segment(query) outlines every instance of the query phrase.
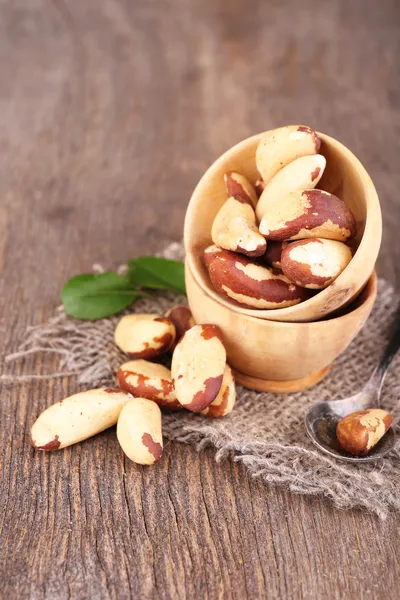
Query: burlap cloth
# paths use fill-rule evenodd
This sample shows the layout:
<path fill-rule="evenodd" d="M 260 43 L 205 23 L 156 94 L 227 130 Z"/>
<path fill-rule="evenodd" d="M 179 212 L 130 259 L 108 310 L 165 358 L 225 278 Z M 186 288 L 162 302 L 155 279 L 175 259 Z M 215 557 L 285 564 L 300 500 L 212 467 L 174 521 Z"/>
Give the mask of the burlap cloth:
<path fill-rule="evenodd" d="M 385 519 L 391 511 L 400 511 L 400 441 L 391 453 L 378 462 L 357 466 L 337 461 L 319 452 L 307 438 L 303 424 L 304 414 L 309 406 L 318 401 L 345 397 L 360 390 L 378 361 L 390 333 L 393 317 L 398 300 L 392 287 L 380 279 L 377 299 L 372 315 L 363 329 L 344 354 L 338 358 L 327 378 L 311 390 L 285 395 L 252 392 L 238 385 L 236 406 L 232 414 L 222 419 L 210 419 L 187 412 L 168 414 L 163 417 L 163 435 L 171 440 L 193 444 L 199 451 L 206 446 L 215 446 L 217 461 L 227 457 L 244 463 L 252 476 L 264 478 L 265 482 L 284 485 L 293 492 L 327 497 L 339 508 L 361 507 Z M 46 324 L 30 328 L 26 339 L 19 352 L 6 358 L 6 362 L 20 359 L 35 352 L 56 352 L 60 354 L 59 370 L 55 373 L 34 374 L 33 378 L 49 378 L 75 374 L 78 385 L 85 388 L 114 383 L 116 370 L 126 359 L 113 344 L 113 332 L 119 317 L 92 322 L 69 319 L 60 307 L 56 315 Z M 400 404 L 400 352 L 388 372 L 382 395 L 383 406 L 393 414 L 395 429 L 399 428 Z M 161 293 L 136 302 L 131 312 L 149 312 L 162 313 L 175 303 L 186 302 L 185 298 L 166 293 Z M 183 259 L 183 245 L 173 244 L 162 254 L 170 258 Z M 15 382 L 15 377 L 8 377 L 6 363 L 2 378 L 6 382 Z M 32 378 L 24 375 L 23 380 Z"/>

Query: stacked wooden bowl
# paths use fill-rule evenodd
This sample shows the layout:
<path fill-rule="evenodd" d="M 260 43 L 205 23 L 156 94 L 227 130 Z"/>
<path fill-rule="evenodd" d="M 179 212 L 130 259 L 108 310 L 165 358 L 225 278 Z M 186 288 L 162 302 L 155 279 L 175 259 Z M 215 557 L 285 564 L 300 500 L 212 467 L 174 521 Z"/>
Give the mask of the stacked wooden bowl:
<path fill-rule="evenodd" d="M 371 311 L 377 292 L 377 282 L 374 267 L 381 241 L 382 223 L 378 196 L 370 177 L 358 159 L 338 141 L 322 133 L 317 133 L 322 142 L 319 153 L 325 155 L 327 166 L 318 187 L 339 196 L 354 213 L 357 223 L 357 233 L 353 242 L 355 254 L 349 264 L 331 285 L 305 301 L 290 307 L 268 310 L 254 309 L 242 306 L 219 295 L 212 286 L 203 259 L 203 251 L 212 243 L 211 230 L 215 216 L 226 199 L 224 174 L 229 171 L 238 171 L 254 183 L 258 176 L 255 159 L 256 148 L 265 132 L 247 139 L 233 147 L 216 160 L 200 180 L 190 200 L 186 215 L 184 233 L 186 256 L 186 281 L 189 304 L 197 323 L 213 323 L 221 328 L 231 366 L 235 369 L 237 381 L 250 388 L 265 391 L 295 391 L 313 385 L 326 374 L 332 361 L 347 347 L 363 326 Z"/>

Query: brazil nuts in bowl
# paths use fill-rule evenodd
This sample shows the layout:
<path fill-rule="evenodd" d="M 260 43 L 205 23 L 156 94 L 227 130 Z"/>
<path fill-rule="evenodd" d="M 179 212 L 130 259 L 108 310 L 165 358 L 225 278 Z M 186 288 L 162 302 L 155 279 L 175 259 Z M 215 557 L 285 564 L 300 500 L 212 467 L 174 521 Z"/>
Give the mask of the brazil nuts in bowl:
<path fill-rule="evenodd" d="M 200 180 L 191 198 L 186 214 L 184 235 L 188 266 L 201 287 L 209 294 L 234 311 L 266 319 L 280 321 L 311 321 L 320 319 L 349 304 L 362 290 L 372 273 L 381 242 L 381 214 L 377 193 L 367 172 L 357 158 L 337 140 L 302 125 L 284 127 L 256 135 L 236 145 L 216 160 Z"/>

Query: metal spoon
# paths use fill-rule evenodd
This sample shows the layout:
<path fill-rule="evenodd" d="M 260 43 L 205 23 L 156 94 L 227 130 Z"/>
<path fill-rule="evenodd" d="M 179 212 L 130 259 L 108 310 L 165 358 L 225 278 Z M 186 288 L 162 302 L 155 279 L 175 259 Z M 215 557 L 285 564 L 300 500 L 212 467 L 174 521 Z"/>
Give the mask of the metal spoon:
<path fill-rule="evenodd" d="M 305 425 L 307 433 L 314 444 L 322 451 L 338 459 L 350 462 L 357 463 L 372 461 L 379 459 L 393 449 L 396 439 L 394 431 L 391 427 L 367 456 L 362 457 L 352 456 L 340 448 L 336 435 L 336 426 L 343 417 L 351 413 L 369 408 L 380 407 L 380 398 L 382 386 L 388 368 L 400 346 L 400 306 L 396 316 L 392 335 L 380 362 L 373 372 L 365 387 L 356 395 L 340 400 L 316 403 L 307 411 L 305 418 Z"/>

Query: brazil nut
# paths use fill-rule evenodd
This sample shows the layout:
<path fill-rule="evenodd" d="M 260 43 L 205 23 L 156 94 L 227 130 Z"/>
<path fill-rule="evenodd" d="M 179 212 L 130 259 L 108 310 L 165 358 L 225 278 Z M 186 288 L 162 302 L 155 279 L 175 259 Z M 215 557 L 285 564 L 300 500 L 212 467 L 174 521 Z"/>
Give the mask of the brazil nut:
<path fill-rule="evenodd" d="M 256 162 L 257 168 L 266 186 L 278 171 L 293 161 L 303 156 L 317 154 L 320 148 L 321 142 L 316 132 L 309 127 L 296 125 L 279 128 L 265 134 L 262 138 L 256 150 Z"/>
<path fill-rule="evenodd" d="M 213 222 L 211 234 L 213 242 L 224 249 L 255 257 L 260 256 L 266 251 L 266 239 L 259 233 L 256 223 L 255 213 L 251 205 L 242 201 L 241 196 L 231 197 L 222 205 Z"/>
<path fill-rule="evenodd" d="M 228 197 L 241 198 L 242 202 L 244 201 L 255 207 L 258 201 L 258 196 L 254 187 L 245 176 L 234 171 L 229 171 L 224 176 Z"/>
<path fill-rule="evenodd" d="M 341 447 L 346 451 L 351 454 L 359 456 L 364 456 L 370 452 L 391 426 L 392 422 L 392 416 L 384 410 L 380 409 L 367 409 L 352 413 L 346 416 L 338 423 L 336 431 L 337 438 Z"/>
<path fill-rule="evenodd" d="M 288 307 L 299 303 L 310 296 L 310 292 L 294 284 L 284 275 L 275 273 L 270 269 L 240 255 L 219 248 L 214 245 L 205 250 L 206 263 L 211 281 L 216 291 L 242 305 L 259 309 L 272 309 Z"/>
<path fill-rule="evenodd" d="M 163 365 L 140 359 L 127 362 L 121 365 L 117 373 L 117 377 L 120 388 L 130 393 L 135 396 L 142 397 L 155 401 L 160 407 L 169 410 L 180 410 L 181 404 L 177 401 L 170 370 Z"/>
<path fill-rule="evenodd" d="M 354 215 L 342 200 L 328 192 L 317 189 L 313 189 L 289 193 L 272 206 L 268 207 L 259 226 L 260 232 L 269 240 L 277 241 L 302 239 L 315 237 L 319 237 L 344 241 L 354 236 L 356 232 L 356 223 Z"/>
<path fill-rule="evenodd" d="M 262 258 L 265 263 L 275 269 L 282 270 L 281 259 L 282 252 L 290 242 L 279 242 L 269 241 L 267 247 L 266 251 Z"/>
<path fill-rule="evenodd" d="M 328 239 L 315 238 L 296 241 L 290 244 L 283 250 L 281 259 L 282 271 L 290 280 L 303 287 L 310 289 L 322 289 L 331 284 L 346 267 L 352 259 L 352 254 L 351 249 L 342 242 Z"/>
<path fill-rule="evenodd" d="M 58 402 L 49 407 L 38 417 L 31 430 L 31 443 L 34 448 L 44 450 L 52 450 L 61 449 L 84 440 L 97 434 L 115 424 L 124 405 L 131 400 L 132 396 L 116 388 L 100 388 L 77 393 Z"/>
<path fill-rule="evenodd" d="M 315 155 L 305 156 L 298 158 L 281 169 L 266 185 L 262 193 L 256 208 L 257 219 L 260 221 L 269 207 L 271 207 L 283 197 L 292 192 L 300 190 L 316 188 L 323 174 L 326 164 L 326 160 L 324 156 L 317 154 Z"/>
<path fill-rule="evenodd" d="M 174 344 L 172 348 L 177 344 L 185 332 L 196 324 L 194 320 L 193 316 L 189 307 L 184 305 L 175 305 L 165 313 L 165 317 L 170 320 L 174 324 L 176 333 Z"/>
<path fill-rule="evenodd" d="M 226 352 L 222 342 L 221 333 L 217 326 L 209 324 L 197 325 L 186 332 L 176 347 L 173 353 L 171 371 L 177 398 L 182 406 L 194 412 L 200 412 L 206 408 L 216 399 L 222 384 L 226 361 Z"/>
<path fill-rule="evenodd" d="M 217 396 L 213 402 L 205 409 L 200 413 L 212 418 L 219 418 L 228 415 L 234 408 L 236 397 L 235 383 L 232 371 L 228 364 L 225 368 L 221 387 Z"/>
<path fill-rule="evenodd" d="M 133 358 L 137 358 L 152 359 L 168 351 L 174 343 L 176 333 L 174 324 L 168 319 L 155 314 L 134 314 L 123 316 L 118 323 L 114 335 L 115 343 L 124 353 Z"/>
<path fill-rule="evenodd" d="M 117 438 L 122 449 L 128 458 L 137 464 L 146 465 L 152 465 L 158 461 L 162 455 L 163 447 L 161 413 L 160 409 L 156 403 L 148 399 L 138 397 L 133 399 L 124 406 L 119 416 L 117 426 Z"/>

